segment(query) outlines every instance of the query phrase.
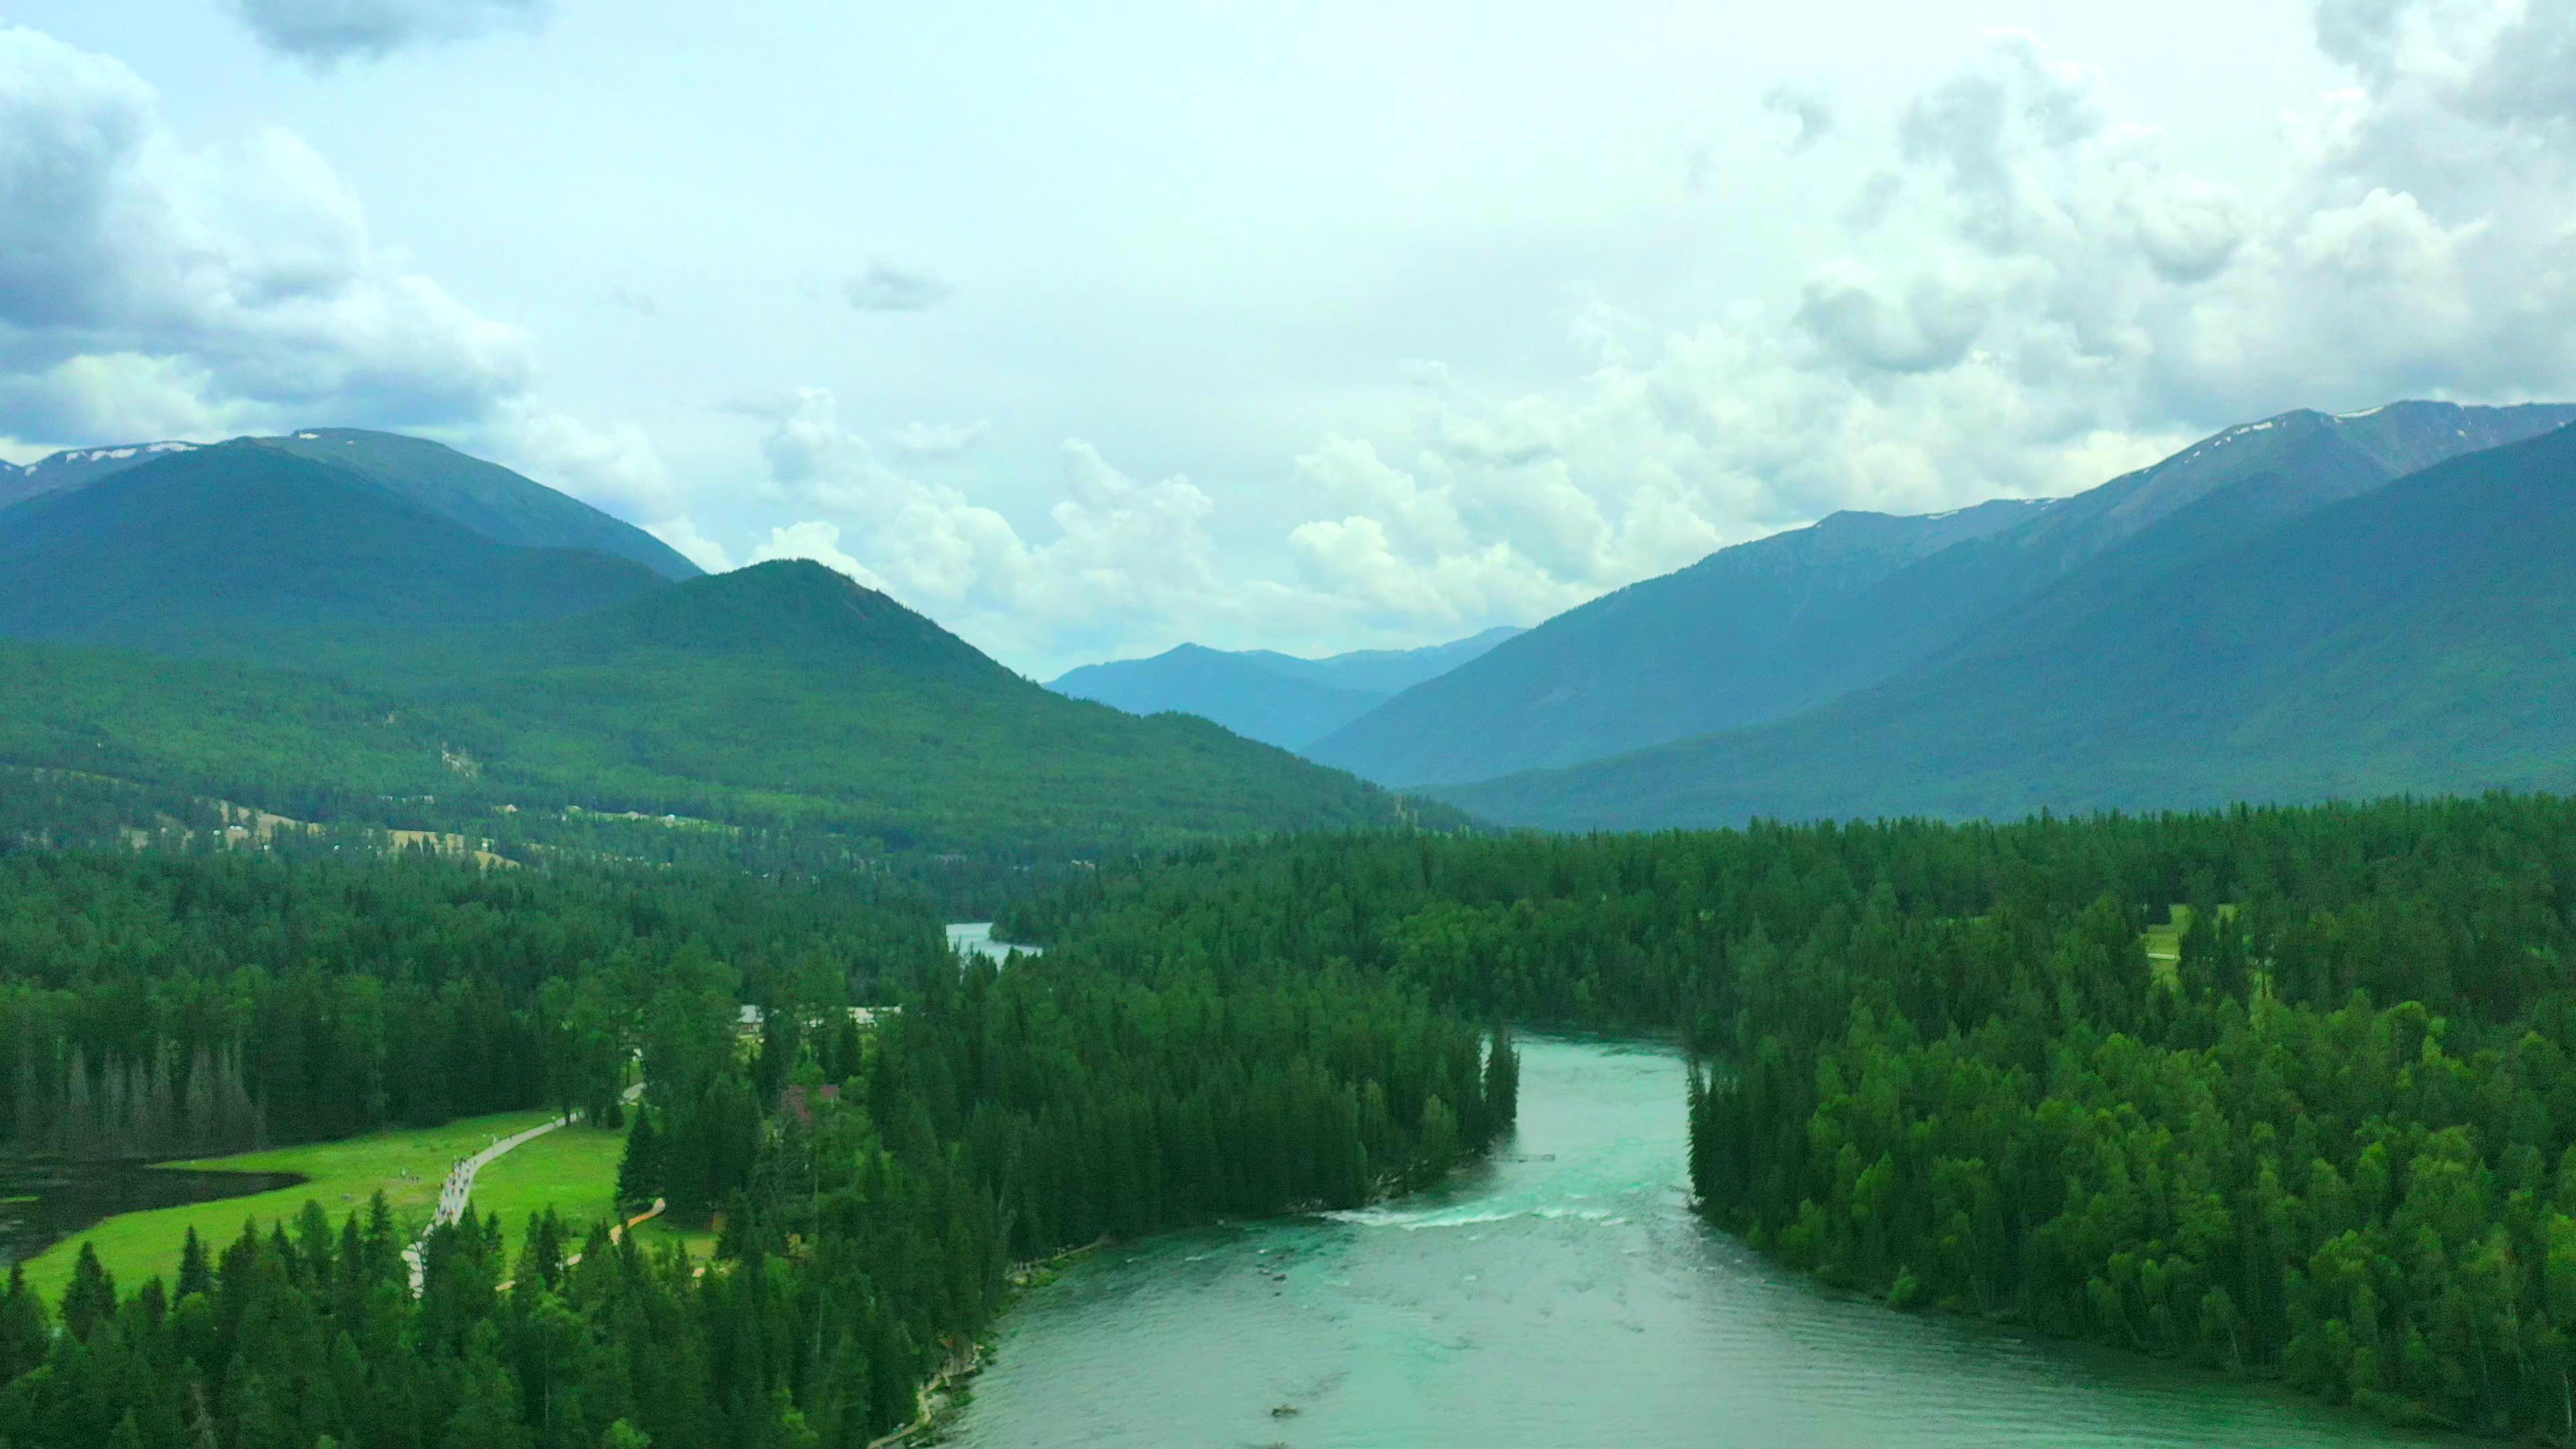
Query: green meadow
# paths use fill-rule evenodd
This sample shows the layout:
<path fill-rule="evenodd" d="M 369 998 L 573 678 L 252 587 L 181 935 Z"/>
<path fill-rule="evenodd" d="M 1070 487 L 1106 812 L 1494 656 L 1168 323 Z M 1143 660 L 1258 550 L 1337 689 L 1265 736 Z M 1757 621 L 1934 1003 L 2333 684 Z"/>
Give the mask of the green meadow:
<path fill-rule="evenodd" d="M 379 1132 L 349 1139 L 169 1164 L 198 1170 L 302 1173 L 307 1182 L 279 1190 L 112 1217 L 28 1260 L 28 1280 L 52 1301 L 68 1283 L 81 1243 L 91 1243 L 121 1286 L 131 1287 L 154 1275 L 174 1277 L 186 1231 L 193 1226 L 212 1251 L 239 1234 L 246 1219 L 266 1232 L 274 1221 L 291 1221 L 309 1200 L 320 1203 L 334 1221 L 365 1209 L 372 1194 L 382 1190 L 408 1236 L 425 1224 L 452 1163 L 503 1137 L 550 1119 L 555 1114 L 538 1109 L 461 1119 L 440 1127 Z M 501 1212 L 515 1251 L 528 1216 L 549 1206 L 577 1225 L 608 1215 L 623 1138 L 614 1132 L 572 1126 L 541 1136 L 488 1165 L 477 1176 L 475 1208 Z"/>

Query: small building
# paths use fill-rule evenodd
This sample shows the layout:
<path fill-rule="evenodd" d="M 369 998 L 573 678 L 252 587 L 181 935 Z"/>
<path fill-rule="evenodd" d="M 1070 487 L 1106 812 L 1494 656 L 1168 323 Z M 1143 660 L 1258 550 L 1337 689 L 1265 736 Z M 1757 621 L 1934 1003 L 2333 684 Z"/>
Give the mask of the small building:
<path fill-rule="evenodd" d="M 841 1093 L 840 1085 L 824 1084 L 810 1088 L 801 1084 L 792 1084 L 782 1089 L 780 1103 L 781 1114 L 793 1114 L 799 1121 L 810 1122 L 813 1114 L 813 1104 L 818 1101 L 836 1101 Z"/>

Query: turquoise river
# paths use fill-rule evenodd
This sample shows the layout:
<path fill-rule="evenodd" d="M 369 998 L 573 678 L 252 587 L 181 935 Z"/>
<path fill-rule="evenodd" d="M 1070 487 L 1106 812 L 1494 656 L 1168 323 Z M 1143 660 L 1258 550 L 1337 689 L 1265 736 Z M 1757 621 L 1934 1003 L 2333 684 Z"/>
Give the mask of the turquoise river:
<path fill-rule="evenodd" d="M 1437 1191 L 1364 1211 L 1263 1221 L 1130 1243 L 1087 1257 L 1014 1309 L 947 1442 L 984 1449 L 1068 1449 L 1072 1446 L 1292 1446 L 1296 1449 L 1682 1449 L 1836 1449 L 2187 1446 L 2276 1449 L 2434 1442 L 2262 1385 L 1935 1315 L 1909 1314 L 1822 1290 L 1700 1223 L 1685 1208 L 1682 1065 L 1669 1049 L 1614 1041 L 1524 1040 L 1520 1130 L 1486 1162 Z"/>

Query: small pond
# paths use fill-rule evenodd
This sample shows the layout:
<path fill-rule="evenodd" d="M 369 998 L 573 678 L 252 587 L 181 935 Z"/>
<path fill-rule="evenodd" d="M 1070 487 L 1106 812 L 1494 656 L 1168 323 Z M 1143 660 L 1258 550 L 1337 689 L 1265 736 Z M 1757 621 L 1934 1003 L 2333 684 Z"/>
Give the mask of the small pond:
<path fill-rule="evenodd" d="M 128 1212 L 185 1205 L 291 1187 L 306 1179 L 295 1173 L 228 1172 L 162 1168 L 134 1162 L 77 1162 L 43 1159 L 0 1159 L 0 1266 L 23 1261 L 109 1217 Z"/>

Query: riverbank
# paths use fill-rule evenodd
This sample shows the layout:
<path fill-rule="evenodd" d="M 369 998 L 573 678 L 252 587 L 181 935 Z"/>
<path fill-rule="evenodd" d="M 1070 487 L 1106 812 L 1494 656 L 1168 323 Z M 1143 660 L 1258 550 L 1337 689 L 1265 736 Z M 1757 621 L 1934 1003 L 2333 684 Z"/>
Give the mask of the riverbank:
<path fill-rule="evenodd" d="M 1549 1449 L 1608 1442 L 1630 1449 L 2340 1449 L 2459 1441 L 2403 1434 L 2352 1411 L 2162 1363 L 1828 1292 L 1700 1222 L 1687 1206 L 1681 1057 L 1665 1045 L 1524 1037 L 1519 1132 L 1433 1189 L 1358 1210 L 1238 1223 L 1141 1239 L 1071 1266 L 1002 1322 L 970 1398 L 943 1427 L 956 1449 L 1172 1449 L 1209 1444 L 1328 1443 L 1347 1449 Z"/>
<path fill-rule="evenodd" d="M 991 1327 L 961 1355 L 954 1355 L 916 1394 L 917 1417 L 911 1422 L 870 1442 L 866 1449 L 890 1449 L 926 1433 L 933 1433 L 959 1404 L 950 1390 L 972 1379 L 988 1363 L 995 1331 L 1021 1295 L 1054 1281 L 1065 1266 L 1110 1245 L 1111 1240 L 1105 1236 L 1089 1244 L 1065 1250 L 1046 1258 L 1015 1264 L 1006 1272 L 1006 1290 Z"/>

